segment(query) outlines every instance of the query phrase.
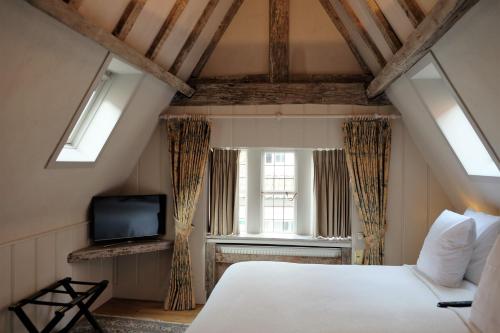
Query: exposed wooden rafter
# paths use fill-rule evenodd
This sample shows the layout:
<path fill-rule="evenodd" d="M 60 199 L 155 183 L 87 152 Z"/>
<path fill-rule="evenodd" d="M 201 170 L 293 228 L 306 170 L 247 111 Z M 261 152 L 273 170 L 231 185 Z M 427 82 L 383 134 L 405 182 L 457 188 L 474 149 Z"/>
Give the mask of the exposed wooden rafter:
<path fill-rule="evenodd" d="M 171 64 L 170 73 L 177 74 L 188 55 L 194 46 L 198 38 L 209 20 L 219 1 L 220 0 L 209 0 L 205 8 L 192 30 L 172 65 Z"/>
<path fill-rule="evenodd" d="M 324 83 L 362 83 L 366 84 L 370 83 L 373 78 L 373 75 L 363 74 L 296 74 L 290 73 L 288 83 L 313 83 L 317 82 Z M 201 84 L 214 83 L 258 83 L 269 82 L 269 74 L 253 74 L 249 75 L 213 76 L 192 78 L 187 82 L 191 85 L 194 86 Z"/>
<path fill-rule="evenodd" d="M 270 82 L 285 82 L 288 80 L 289 68 L 289 0 L 269 0 L 269 66 Z"/>
<path fill-rule="evenodd" d="M 373 53 L 379 65 L 383 67 L 387 63 L 384 57 L 369 34 L 356 14 L 350 4 L 348 0 L 333 0 L 338 2 L 343 8 L 352 21 L 360 36 L 369 48 Z"/>
<path fill-rule="evenodd" d="M 59 0 L 25 0 L 30 4 L 49 15 L 79 33 L 91 39 L 107 49 L 114 54 L 131 64 L 167 83 L 176 90 L 187 96 L 190 96 L 195 92 L 189 85 L 157 64 L 148 59 L 138 52 L 108 32 L 86 20 L 74 10 L 72 6 Z"/>
<path fill-rule="evenodd" d="M 80 7 L 83 1 L 84 0 L 64 0 L 64 2 L 68 3 L 70 5 L 75 9 L 78 10 Z"/>
<path fill-rule="evenodd" d="M 193 71 L 191 75 L 194 77 L 198 77 L 201 73 L 208 60 L 212 54 L 220 40 L 235 16 L 242 4 L 244 0 L 233 0 L 233 2 L 219 26 L 217 30 L 202 55 Z"/>
<path fill-rule="evenodd" d="M 402 44 L 399 38 L 389 22 L 388 21 L 377 2 L 374 0 L 365 0 L 369 12 L 383 36 L 389 47 L 394 54 L 401 48 Z"/>
<path fill-rule="evenodd" d="M 154 60 L 158 54 L 161 48 L 168 37 L 173 28 L 186 6 L 189 0 L 176 0 L 176 1 L 170 11 L 162 25 L 151 44 L 146 53 L 146 57 Z"/>
<path fill-rule="evenodd" d="M 364 73 L 369 74 L 367 73 L 372 73 L 371 72 L 354 43 L 347 29 L 344 24 L 339 17 L 337 12 L 329 0 L 319 0 L 330 19 L 344 39 L 348 45 Z"/>
<path fill-rule="evenodd" d="M 112 32 L 113 35 L 122 40 L 125 40 L 131 30 L 143 8 L 147 0 L 130 0 L 118 22 Z"/>
<path fill-rule="evenodd" d="M 358 82 L 343 83 L 335 82 L 302 82 L 280 83 L 260 82 L 249 77 L 245 77 L 243 81 L 230 81 L 229 77 L 226 82 L 214 79 L 210 79 L 204 82 L 203 78 L 197 79 L 196 83 L 190 82 L 196 86 L 196 93 L 190 98 L 177 95 L 170 105 L 183 106 L 229 105 L 287 104 L 339 104 L 362 105 L 386 105 L 390 104 L 385 96 L 371 100 L 366 96 L 366 82 Z"/>
<path fill-rule="evenodd" d="M 428 15 L 414 31 L 400 50 L 394 55 L 389 63 L 380 71 L 376 77 L 370 84 L 367 91 L 369 97 L 373 97 L 383 92 L 386 88 L 389 85 L 421 59 L 434 44 L 443 35 L 472 7 L 479 1 L 477 0 L 441 0 L 436 3 L 431 11 Z"/>
<path fill-rule="evenodd" d="M 398 0 L 398 2 L 406 14 L 413 26 L 416 27 L 422 22 L 425 17 L 424 13 L 416 1 L 417 0 Z"/>

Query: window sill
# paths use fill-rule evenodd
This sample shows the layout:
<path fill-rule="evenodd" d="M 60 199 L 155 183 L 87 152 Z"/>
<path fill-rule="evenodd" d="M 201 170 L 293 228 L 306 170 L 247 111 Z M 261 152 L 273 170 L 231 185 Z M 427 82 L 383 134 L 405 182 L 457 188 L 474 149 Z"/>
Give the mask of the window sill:
<path fill-rule="evenodd" d="M 274 245 L 310 246 L 317 247 L 343 247 L 348 248 L 352 247 L 352 239 L 326 239 L 316 238 L 312 236 L 307 236 L 292 234 L 245 234 L 224 236 L 218 236 L 206 235 L 206 242 L 211 243 L 251 244 Z"/>

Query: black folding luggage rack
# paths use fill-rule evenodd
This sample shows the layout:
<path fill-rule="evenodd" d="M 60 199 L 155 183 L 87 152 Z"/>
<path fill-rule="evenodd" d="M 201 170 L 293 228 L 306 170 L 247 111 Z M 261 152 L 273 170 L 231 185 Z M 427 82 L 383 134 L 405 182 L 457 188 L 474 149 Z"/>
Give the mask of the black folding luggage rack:
<path fill-rule="evenodd" d="M 9 310 L 15 313 L 26 328 L 31 333 L 50 333 L 63 318 L 66 312 L 76 306 L 80 309 L 60 332 L 68 332 L 76 323 L 80 319 L 83 314 L 89 322 L 94 328 L 96 332 L 104 332 L 89 310 L 90 307 L 105 289 L 108 285 L 108 281 L 104 280 L 100 282 L 93 282 L 73 281 L 69 276 L 45 288 L 9 307 Z M 58 306 L 59 308 L 54 312 L 54 316 L 40 332 L 24 311 L 23 307 L 29 304 L 47 306 Z M 68 295 L 73 299 L 69 302 L 58 302 L 37 300 L 41 297 L 49 293 L 58 294 L 64 294 Z M 71 285 L 81 285 L 90 286 L 90 288 L 83 292 L 77 292 Z M 65 290 L 58 290 L 61 286 Z"/>

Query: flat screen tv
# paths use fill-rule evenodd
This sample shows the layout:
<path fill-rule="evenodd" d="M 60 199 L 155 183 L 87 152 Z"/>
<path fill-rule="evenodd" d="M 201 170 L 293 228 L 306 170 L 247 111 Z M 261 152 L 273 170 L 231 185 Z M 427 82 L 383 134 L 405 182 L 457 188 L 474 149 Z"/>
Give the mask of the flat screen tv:
<path fill-rule="evenodd" d="M 159 195 L 108 196 L 97 196 L 92 199 L 91 206 L 91 233 L 94 242 L 105 242 L 140 239 L 155 238 L 165 234 L 166 200 L 166 195 L 161 194 Z"/>

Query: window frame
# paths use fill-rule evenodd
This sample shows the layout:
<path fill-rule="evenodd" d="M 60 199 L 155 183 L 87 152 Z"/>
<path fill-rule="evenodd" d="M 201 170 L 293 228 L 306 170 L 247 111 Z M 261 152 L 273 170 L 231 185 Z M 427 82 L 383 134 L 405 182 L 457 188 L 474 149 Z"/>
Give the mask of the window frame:
<path fill-rule="evenodd" d="M 105 74 L 111 62 L 115 57 L 112 53 L 108 53 L 107 57 L 104 60 L 93 79 L 92 83 L 86 92 L 79 105 L 77 111 L 73 116 L 63 135 L 59 141 L 49 160 L 46 165 L 46 169 L 65 168 L 90 168 L 94 166 L 100 158 L 101 154 L 98 155 L 95 161 L 57 161 L 58 156 L 65 147 L 68 141 L 68 139 L 79 119 L 89 101 L 92 96 L 92 94 L 97 88 L 101 81 L 101 79 Z M 69 149 L 77 149 L 73 146 L 70 146 Z M 107 143 L 106 142 L 103 148 L 103 150 Z"/>
<path fill-rule="evenodd" d="M 498 157 L 472 115 L 465 103 L 452 83 L 432 51 L 430 51 L 406 73 L 406 76 L 421 102 L 431 118 L 434 124 L 440 132 L 449 148 L 452 152 L 465 174 L 472 179 L 481 180 L 489 179 L 488 180 L 500 181 L 500 177 L 485 175 L 481 175 L 469 174 L 465 168 L 461 160 L 448 140 L 445 134 L 437 122 L 432 112 L 429 108 L 424 98 L 419 90 L 416 86 L 413 78 L 423 70 L 427 66 L 431 64 L 433 65 L 441 77 L 448 91 L 461 109 L 463 113 L 490 157 L 500 171 L 500 161 Z"/>
<path fill-rule="evenodd" d="M 297 234 L 298 226 L 298 222 L 297 209 L 298 203 L 297 196 L 299 195 L 298 180 L 298 164 L 296 150 L 292 149 L 282 148 L 265 148 L 261 150 L 260 159 L 260 178 L 259 182 L 260 186 L 259 207 L 260 207 L 259 225 L 261 233 L 267 233 L 279 235 L 292 235 Z M 295 195 L 293 200 L 294 206 L 294 214 L 293 227 L 291 232 L 264 232 L 264 194 L 269 192 L 264 192 L 264 179 L 265 153 L 285 153 L 290 152 L 294 154 L 294 191 Z"/>

